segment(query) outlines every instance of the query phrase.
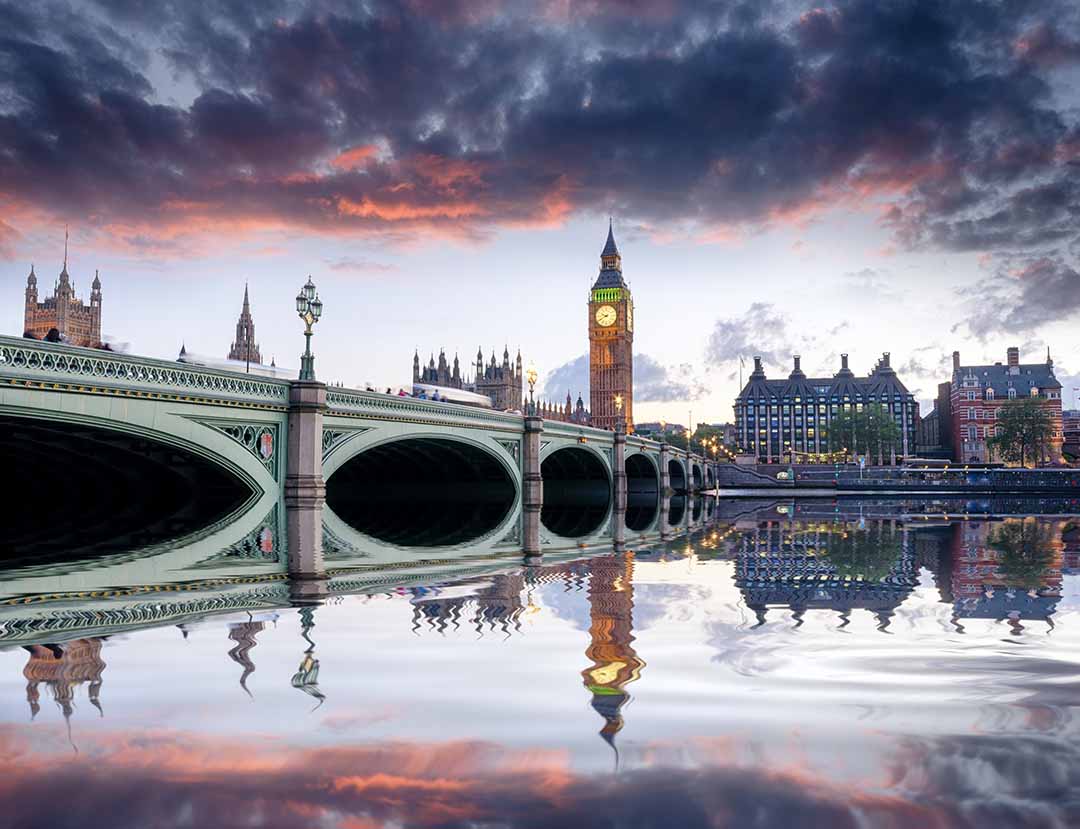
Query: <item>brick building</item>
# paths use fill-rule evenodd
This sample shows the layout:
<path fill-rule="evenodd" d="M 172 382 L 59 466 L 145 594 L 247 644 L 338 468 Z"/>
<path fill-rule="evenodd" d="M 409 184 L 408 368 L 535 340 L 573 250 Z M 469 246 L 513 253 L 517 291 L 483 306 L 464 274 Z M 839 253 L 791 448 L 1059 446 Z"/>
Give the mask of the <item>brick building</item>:
<path fill-rule="evenodd" d="M 967 462 L 990 462 L 998 459 L 986 442 L 995 435 L 1001 411 L 1010 401 L 1026 398 L 1038 399 L 1051 414 L 1051 439 L 1042 461 L 1060 460 L 1062 445 L 1062 418 L 1061 385 L 1054 375 L 1053 362 L 1048 351 L 1045 363 L 1020 364 L 1018 348 L 1010 346 L 1007 350 L 1006 363 L 997 362 L 991 365 L 961 366 L 959 352 L 954 351 L 952 379 L 947 385 L 949 418 L 941 420 L 942 433 L 948 422 L 948 438 L 953 460 Z M 940 387 L 939 398 L 945 389 Z"/>
<path fill-rule="evenodd" d="M 24 310 L 24 333 L 38 339 L 44 339 L 54 328 L 62 341 L 76 346 L 97 347 L 101 346 L 101 283 L 96 270 L 88 304 L 84 304 L 76 295 L 74 286 L 67 269 L 67 238 L 65 234 L 65 245 L 63 265 L 51 297 L 46 297 L 43 302 L 38 301 L 37 277 L 32 265 L 27 280 Z"/>

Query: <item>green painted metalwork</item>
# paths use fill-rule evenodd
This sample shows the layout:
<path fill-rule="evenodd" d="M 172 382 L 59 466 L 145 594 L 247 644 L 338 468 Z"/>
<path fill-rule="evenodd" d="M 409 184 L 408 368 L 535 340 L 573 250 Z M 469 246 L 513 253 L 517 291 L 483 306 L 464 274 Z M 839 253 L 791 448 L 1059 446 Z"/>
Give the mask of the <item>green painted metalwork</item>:
<path fill-rule="evenodd" d="M 623 289 L 619 288 L 600 288 L 592 290 L 592 302 L 617 302 L 621 300 L 623 296 Z"/>
<path fill-rule="evenodd" d="M 189 367 L 184 364 L 21 338 L 0 337 L 0 378 L 9 382 L 27 380 L 71 386 L 74 391 L 93 392 L 104 388 L 144 393 L 148 396 L 167 395 L 183 398 L 214 398 L 242 403 L 284 407 L 288 401 L 288 381 L 256 377 L 247 374 Z"/>

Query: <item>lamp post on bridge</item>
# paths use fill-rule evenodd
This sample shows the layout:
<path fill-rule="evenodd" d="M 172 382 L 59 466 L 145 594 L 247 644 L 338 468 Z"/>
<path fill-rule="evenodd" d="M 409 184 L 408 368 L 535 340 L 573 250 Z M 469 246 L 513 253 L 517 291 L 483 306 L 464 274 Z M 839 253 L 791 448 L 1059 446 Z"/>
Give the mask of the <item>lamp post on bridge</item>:
<path fill-rule="evenodd" d="M 531 416 L 536 416 L 536 410 L 534 398 L 534 388 L 538 378 L 538 372 L 534 365 L 531 361 L 526 372 L 526 378 L 529 388 L 529 403 L 527 415 Z"/>
<path fill-rule="evenodd" d="M 314 381 L 316 379 L 313 362 L 314 358 L 310 348 L 311 338 L 313 333 L 312 328 L 319 320 L 321 316 L 323 305 L 318 295 L 316 287 L 309 274 L 307 282 L 302 287 L 296 298 L 296 308 L 299 316 L 305 323 L 306 348 L 301 360 L 300 380 Z"/>

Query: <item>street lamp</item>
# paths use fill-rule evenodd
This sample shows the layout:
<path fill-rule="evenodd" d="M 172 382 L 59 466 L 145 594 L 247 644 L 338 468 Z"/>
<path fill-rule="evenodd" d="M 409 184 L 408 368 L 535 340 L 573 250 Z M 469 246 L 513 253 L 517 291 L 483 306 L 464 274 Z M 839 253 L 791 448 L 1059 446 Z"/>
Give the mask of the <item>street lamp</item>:
<path fill-rule="evenodd" d="M 322 313 L 323 305 L 317 293 L 316 287 L 309 274 L 307 281 L 302 287 L 296 298 L 296 308 L 298 315 L 305 323 L 306 348 L 301 360 L 300 380 L 315 381 L 313 358 L 310 347 L 312 332 L 312 326 L 319 321 Z"/>
<path fill-rule="evenodd" d="M 531 361 L 526 372 L 526 378 L 529 388 L 530 395 L 529 402 L 529 416 L 535 416 L 536 410 L 534 399 L 534 387 L 538 378 L 538 373 L 534 365 Z"/>
<path fill-rule="evenodd" d="M 660 430 L 660 442 L 663 443 L 665 439 L 667 422 L 663 419 L 659 420 Z"/>

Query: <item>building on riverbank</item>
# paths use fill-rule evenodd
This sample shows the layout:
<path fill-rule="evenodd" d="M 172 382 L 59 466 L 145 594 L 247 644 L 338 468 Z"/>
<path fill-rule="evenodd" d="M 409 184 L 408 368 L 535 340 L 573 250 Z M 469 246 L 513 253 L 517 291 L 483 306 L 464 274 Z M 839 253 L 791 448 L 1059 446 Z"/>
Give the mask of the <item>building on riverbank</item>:
<path fill-rule="evenodd" d="M 1061 458 L 1063 440 L 1061 386 L 1054 373 L 1054 364 L 1048 349 L 1045 362 L 1021 364 L 1018 347 L 1008 347 L 1005 363 L 996 362 L 991 365 L 961 365 L 959 352 L 954 350 L 952 377 L 948 386 L 949 417 L 941 417 L 939 425 L 948 442 L 953 460 L 965 462 L 987 462 L 998 460 L 987 441 L 996 435 L 997 422 L 1003 408 L 1011 401 L 1025 398 L 1038 399 L 1051 416 L 1051 438 L 1041 461 L 1055 461 Z"/>
<path fill-rule="evenodd" d="M 83 303 L 76 294 L 74 284 L 68 272 L 67 239 L 66 233 L 63 264 L 52 294 L 39 303 L 37 277 L 32 265 L 27 279 L 24 308 L 24 334 L 37 339 L 47 339 L 51 330 L 63 341 L 71 345 L 95 348 L 101 345 L 101 319 L 102 299 L 101 284 L 97 271 L 93 279 L 88 303 Z"/>
<path fill-rule="evenodd" d="M 498 364 L 494 351 L 489 362 L 485 363 L 482 350 L 478 349 L 476 362 L 472 367 L 475 372 L 473 379 L 462 373 L 459 359 L 456 353 L 451 367 L 444 350 L 440 350 L 438 363 L 432 353 L 427 365 L 422 365 L 418 351 L 414 352 L 412 378 L 414 384 L 418 383 L 465 390 L 488 396 L 492 401 L 494 408 L 502 410 L 521 410 L 523 405 L 523 392 L 524 374 L 520 349 L 515 361 L 511 363 L 508 347 L 504 347 L 502 363 Z"/>
<path fill-rule="evenodd" d="M 761 463 L 792 462 L 800 458 L 826 453 L 838 447 L 829 446 L 828 431 L 832 419 L 846 410 L 862 411 L 864 406 L 884 406 L 901 429 L 900 454 L 907 455 L 914 451 L 916 443 L 915 427 L 918 403 L 891 366 L 890 354 L 885 352 L 867 377 L 857 377 L 848 365 L 848 354 L 841 354 L 841 368 L 832 378 L 808 378 L 801 369 L 801 358 L 796 354 L 792 373 L 785 379 L 767 379 L 761 357 L 754 357 L 754 370 L 735 402 L 735 438 L 740 450 L 758 458 Z"/>

